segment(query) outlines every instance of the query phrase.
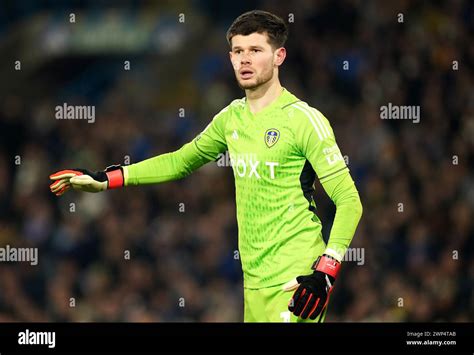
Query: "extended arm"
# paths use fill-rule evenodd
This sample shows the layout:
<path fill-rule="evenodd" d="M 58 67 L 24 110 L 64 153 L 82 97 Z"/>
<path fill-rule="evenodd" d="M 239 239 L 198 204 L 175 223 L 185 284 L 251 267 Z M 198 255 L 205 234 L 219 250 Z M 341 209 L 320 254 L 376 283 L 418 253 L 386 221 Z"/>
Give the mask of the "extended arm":
<path fill-rule="evenodd" d="M 194 140 L 184 145 L 177 151 L 160 155 L 131 165 L 122 167 L 124 176 L 124 185 L 139 185 L 160 183 L 184 178 L 203 165 L 213 159 L 199 149 Z"/>
<path fill-rule="evenodd" d="M 152 184 L 175 180 L 185 177 L 206 163 L 217 159 L 227 148 L 225 137 L 226 108 L 218 114 L 202 133 L 190 142 L 184 145 L 178 150 L 170 153 L 166 153 L 128 166 L 111 166 L 103 171 L 93 172 L 83 169 L 72 169 L 62 170 L 51 175 L 50 179 L 55 181 L 50 185 L 50 190 L 59 197 L 71 187 L 78 190 L 89 192 L 98 192 L 122 186 Z"/>

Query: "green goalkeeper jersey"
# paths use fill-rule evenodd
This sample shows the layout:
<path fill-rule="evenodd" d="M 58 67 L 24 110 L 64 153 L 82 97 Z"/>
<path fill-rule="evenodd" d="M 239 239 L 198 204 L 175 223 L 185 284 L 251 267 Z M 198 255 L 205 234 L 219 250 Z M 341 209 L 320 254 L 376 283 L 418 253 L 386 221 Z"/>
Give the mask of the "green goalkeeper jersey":
<path fill-rule="evenodd" d="M 134 185 L 156 183 L 182 178 L 209 161 L 215 161 L 228 149 L 235 180 L 237 218 L 239 233 L 239 248 L 244 276 L 244 286 L 248 288 L 260 288 L 282 284 L 299 275 L 309 273 L 313 261 L 327 249 L 321 234 L 321 223 L 316 214 L 316 207 L 313 197 L 313 184 L 317 175 L 322 184 L 337 178 L 356 191 L 342 155 L 336 143 L 333 131 L 327 119 L 318 111 L 283 88 L 281 95 L 274 101 L 256 114 L 252 114 L 245 98 L 234 101 L 215 116 L 211 123 L 194 139 L 175 152 L 164 154 L 124 168 L 125 185 Z M 333 235 L 335 224 L 331 233 L 330 243 L 334 242 L 332 250 L 343 251 L 335 255 L 342 255 L 352 239 L 358 220 L 355 216 L 348 217 L 351 221 L 344 225 L 344 216 L 340 214 L 338 235 Z"/>

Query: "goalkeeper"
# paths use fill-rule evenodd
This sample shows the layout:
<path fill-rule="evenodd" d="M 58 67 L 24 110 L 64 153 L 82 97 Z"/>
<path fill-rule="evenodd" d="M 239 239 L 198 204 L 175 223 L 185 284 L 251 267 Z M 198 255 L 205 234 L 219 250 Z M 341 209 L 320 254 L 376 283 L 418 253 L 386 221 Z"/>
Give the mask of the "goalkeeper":
<path fill-rule="evenodd" d="M 250 11 L 239 16 L 232 24 L 227 33 L 230 50 L 229 54 L 238 84 L 245 92 L 245 97 L 234 101 L 220 111 L 199 135 L 176 151 L 164 154 L 127 166 L 111 166 L 103 171 L 93 172 L 83 169 L 62 170 L 51 175 L 51 191 L 59 196 L 71 188 L 89 192 L 97 192 L 120 187 L 161 183 L 183 178 L 208 162 L 214 161 L 228 149 L 230 155 L 235 181 L 239 244 L 244 280 L 244 321 L 249 322 L 320 322 L 324 320 L 330 295 L 339 272 L 342 260 L 354 234 L 362 213 L 359 195 L 335 139 L 330 123 L 322 113 L 296 97 L 279 84 L 279 69 L 286 57 L 284 45 L 288 35 L 288 28 L 281 18 L 265 11 Z M 313 186 L 316 176 L 336 206 L 336 213 L 327 245 L 323 239 L 321 222 L 316 214 Z"/>

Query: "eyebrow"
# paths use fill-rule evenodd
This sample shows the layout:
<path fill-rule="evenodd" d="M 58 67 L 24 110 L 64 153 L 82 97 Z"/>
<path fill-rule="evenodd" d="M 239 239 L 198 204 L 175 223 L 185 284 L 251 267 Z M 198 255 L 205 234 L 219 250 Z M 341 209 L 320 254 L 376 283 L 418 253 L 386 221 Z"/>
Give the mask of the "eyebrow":
<path fill-rule="evenodd" d="M 257 45 L 256 45 L 249 46 L 249 49 L 263 49 L 261 50 L 265 49 L 261 46 Z M 232 52 L 233 51 L 240 49 L 244 49 L 240 46 L 236 46 L 232 48 Z"/>

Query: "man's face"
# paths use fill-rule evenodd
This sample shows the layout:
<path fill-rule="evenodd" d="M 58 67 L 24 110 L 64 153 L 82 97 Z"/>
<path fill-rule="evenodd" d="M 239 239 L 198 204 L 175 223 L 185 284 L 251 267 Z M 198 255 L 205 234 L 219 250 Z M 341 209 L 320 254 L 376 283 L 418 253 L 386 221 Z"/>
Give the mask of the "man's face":
<path fill-rule="evenodd" d="M 230 57 L 239 86 L 243 89 L 254 89 L 266 83 L 272 79 L 274 75 L 274 68 L 282 63 L 279 60 L 279 52 L 284 51 L 283 47 L 275 51 L 268 42 L 266 34 L 253 33 L 247 36 L 239 35 L 233 36 L 231 40 L 232 47 L 230 53 Z"/>

